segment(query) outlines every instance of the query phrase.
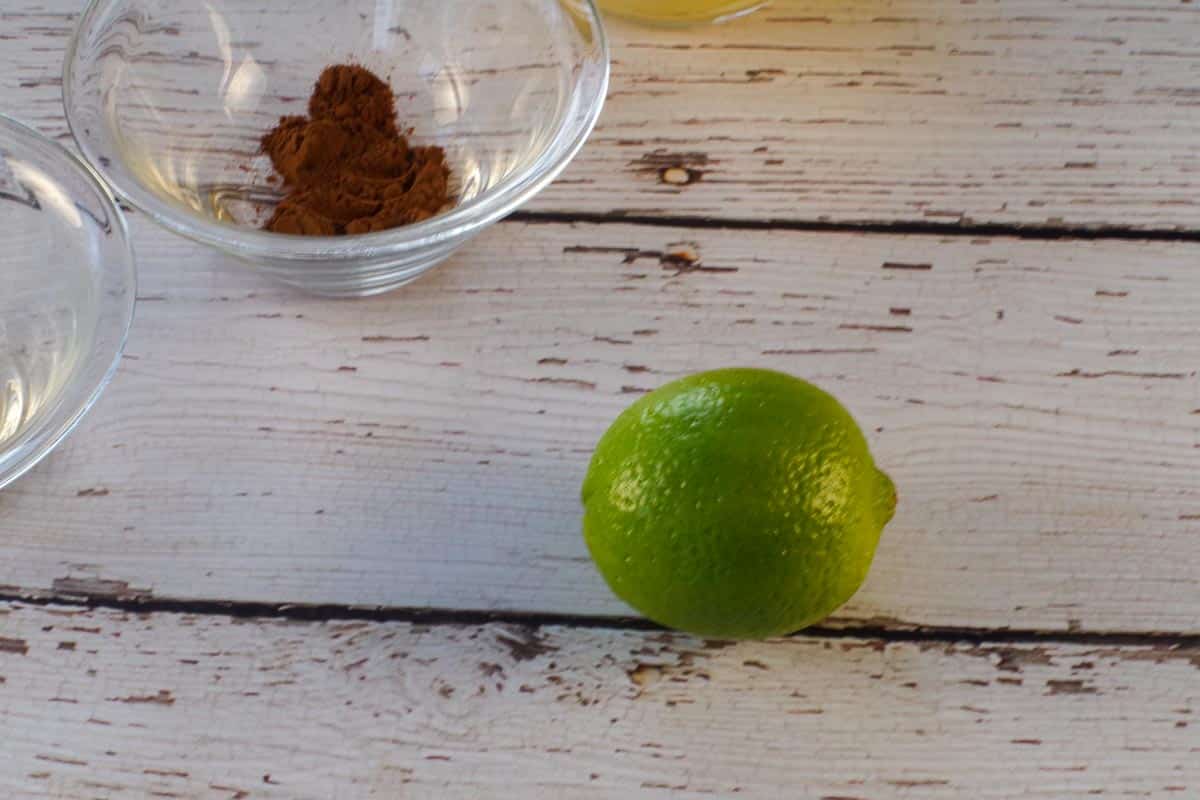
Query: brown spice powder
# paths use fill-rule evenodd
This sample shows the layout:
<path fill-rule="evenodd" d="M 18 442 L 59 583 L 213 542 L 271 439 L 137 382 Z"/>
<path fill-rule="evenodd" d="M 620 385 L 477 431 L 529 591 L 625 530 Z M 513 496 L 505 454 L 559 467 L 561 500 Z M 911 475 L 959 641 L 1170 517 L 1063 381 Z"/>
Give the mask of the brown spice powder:
<path fill-rule="evenodd" d="M 262 140 L 262 146 L 284 183 L 287 194 L 263 228 L 279 233 L 324 236 L 370 233 L 415 223 L 430 218 L 449 203 L 449 172 L 441 146 L 413 147 L 396 123 L 395 96 L 388 85 L 367 69 L 352 64 L 327 67 L 319 77 L 308 105 L 309 117 L 286 116 Z"/>

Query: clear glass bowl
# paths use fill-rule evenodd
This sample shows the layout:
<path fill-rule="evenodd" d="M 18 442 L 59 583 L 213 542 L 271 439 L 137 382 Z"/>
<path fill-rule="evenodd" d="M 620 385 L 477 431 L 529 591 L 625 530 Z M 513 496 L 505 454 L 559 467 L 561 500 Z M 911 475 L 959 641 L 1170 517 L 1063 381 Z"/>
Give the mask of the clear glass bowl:
<path fill-rule="evenodd" d="M 40 461 L 71 431 L 99 396 L 116 369 L 133 313 L 135 294 L 134 260 L 122 215 L 109 191 L 90 168 L 57 144 L 7 117 L 0 116 L 0 297 L 0 487 L 6 486 Z"/>
<path fill-rule="evenodd" d="M 87 159 L 123 197 L 167 227 L 253 264 L 290 284 L 327 296 L 366 295 L 394 289 L 429 269 L 486 226 L 508 214 L 550 182 L 579 151 L 599 116 L 608 84 L 608 50 L 598 13 L 591 0 L 215 0 L 199 4 L 169 0 L 94 0 L 82 16 L 65 60 L 64 97 L 68 122 Z M 267 181 L 272 171 L 259 140 L 283 115 L 304 114 L 312 87 L 324 66 L 349 62 L 362 64 L 389 82 L 397 95 L 400 121 L 418 144 L 439 144 L 447 150 L 457 205 L 426 222 L 389 231 L 349 237 L 297 237 L 258 230 L 280 195 Z"/>

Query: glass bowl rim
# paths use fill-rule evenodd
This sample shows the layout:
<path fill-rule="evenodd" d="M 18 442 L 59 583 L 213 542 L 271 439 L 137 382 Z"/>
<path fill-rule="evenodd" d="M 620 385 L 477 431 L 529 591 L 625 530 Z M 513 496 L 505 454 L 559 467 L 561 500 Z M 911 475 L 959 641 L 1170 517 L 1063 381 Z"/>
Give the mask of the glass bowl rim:
<path fill-rule="evenodd" d="M 85 161 L 62 145 L 10 116 L 0 112 L 0 136 L 29 147 L 36 153 L 39 149 L 48 152 L 51 161 L 61 159 L 62 166 L 76 171 L 89 183 L 112 220 L 125 257 L 114 261 L 102 259 L 99 263 L 102 278 L 97 300 L 98 308 L 103 308 L 111 296 L 105 285 L 111 277 L 127 288 L 122 308 L 113 307 L 112 321 L 120 330 L 112 330 L 113 352 L 99 351 L 100 359 L 96 359 L 98 343 L 109 337 L 98 337 L 60 390 L 52 408 L 36 423 L 5 444 L 0 451 L 0 490 L 21 477 L 55 449 L 74 429 L 96 403 L 115 375 L 122 357 L 134 316 L 137 281 L 136 260 L 127 223 L 115 197 L 101 176 Z M 98 360 L 104 365 L 103 370 L 89 370 L 89 365 Z M 98 327 L 108 317 L 102 310 L 97 319 Z M 94 374 L 88 382 L 82 379 Z"/>
<path fill-rule="evenodd" d="M 600 117 L 607 95 L 611 70 L 610 46 L 601 15 L 594 0 L 572 0 L 586 7 L 587 21 L 599 52 L 600 73 L 594 97 L 583 98 L 589 105 L 586 115 L 575 125 L 567 118 L 533 163 L 482 194 L 428 220 L 381 232 L 333 237 L 282 234 L 219 223 L 163 199 L 134 180 L 127 182 L 115 178 L 104 166 L 90 139 L 81 131 L 72 89 L 75 64 L 84 35 L 111 6 L 122 0 L 90 0 L 71 35 L 64 58 L 62 98 L 67 125 L 92 171 L 98 173 L 118 195 L 165 227 L 188 238 L 251 259 L 290 259 L 298 262 L 383 257 L 406 253 L 462 238 L 510 214 L 556 178 L 582 149 Z"/>

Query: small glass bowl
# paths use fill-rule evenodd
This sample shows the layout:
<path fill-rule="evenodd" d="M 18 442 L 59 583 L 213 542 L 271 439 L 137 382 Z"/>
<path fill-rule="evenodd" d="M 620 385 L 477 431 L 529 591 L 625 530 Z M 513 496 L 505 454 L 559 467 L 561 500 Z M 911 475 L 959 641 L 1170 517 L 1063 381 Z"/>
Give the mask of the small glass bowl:
<path fill-rule="evenodd" d="M 428 270 L 488 225 L 510 213 L 554 179 L 581 148 L 600 114 L 609 78 L 608 48 L 598 13 L 591 0 L 216 0 L 200 4 L 169 0 L 93 0 L 80 20 L 66 57 L 63 92 L 67 118 L 84 155 L 121 195 L 166 227 L 257 266 L 285 282 L 324 296 L 362 296 L 394 289 Z M 345 237 L 300 237 L 259 230 L 279 197 L 269 160 L 260 151 L 260 138 L 285 115 L 305 114 L 313 85 L 326 65 L 360 63 L 390 83 L 397 97 L 400 122 L 417 144 L 436 144 L 446 148 L 457 205 L 427 221 L 389 231 Z"/>
<path fill-rule="evenodd" d="M 26 126 L 0 115 L 0 294 L 0 489 L 25 473 L 60 443 L 93 405 L 115 372 L 133 314 L 135 295 L 135 264 L 123 217 L 111 194 L 96 174 L 78 158 Z"/>

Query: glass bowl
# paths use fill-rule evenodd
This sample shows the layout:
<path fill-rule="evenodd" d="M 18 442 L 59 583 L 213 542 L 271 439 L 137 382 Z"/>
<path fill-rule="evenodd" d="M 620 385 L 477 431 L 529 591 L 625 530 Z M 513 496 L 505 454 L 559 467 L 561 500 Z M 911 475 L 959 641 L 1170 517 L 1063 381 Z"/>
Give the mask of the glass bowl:
<path fill-rule="evenodd" d="M 396 288 L 431 268 L 486 226 L 507 215 L 550 182 L 580 149 L 599 116 L 608 84 L 608 49 L 598 13 L 591 0 L 215 0 L 199 4 L 170 0 L 93 0 L 82 16 L 66 56 L 63 97 L 70 126 L 86 158 L 128 201 L 168 228 L 244 260 L 297 287 L 328 296 L 368 295 Z M 278 198 L 269 161 L 260 151 L 260 138 L 285 115 L 304 114 L 312 88 L 323 67 L 341 63 L 362 64 L 389 83 L 397 95 L 399 120 L 416 144 L 437 144 L 446 149 L 456 206 L 424 222 L 384 232 L 344 237 L 300 237 L 259 230 Z"/>
<path fill-rule="evenodd" d="M 111 194 L 97 175 L 74 155 L 27 127 L 0 115 L 0 292 L 0 488 L 24 474 L 61 442 L 98 398 L 115 371 L 133 314 L 135 291 L 134 260 L 123 218 Z"/>

